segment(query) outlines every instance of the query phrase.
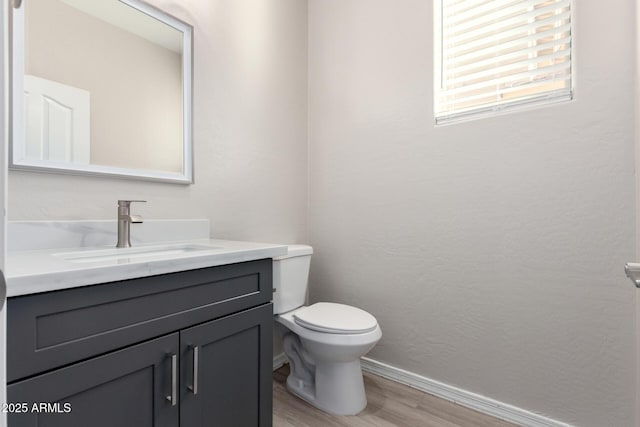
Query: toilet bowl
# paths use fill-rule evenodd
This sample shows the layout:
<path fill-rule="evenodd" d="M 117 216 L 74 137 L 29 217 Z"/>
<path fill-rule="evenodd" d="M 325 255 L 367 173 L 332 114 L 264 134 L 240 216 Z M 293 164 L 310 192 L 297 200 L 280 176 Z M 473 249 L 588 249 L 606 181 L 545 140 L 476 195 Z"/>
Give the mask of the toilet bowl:
<path fill-rule="evenodd" d="M 287 390 L 325 412 L 340 415 L 354 415 L 366 408 L 366 398 L 360 362 L 360 358 L 370 351 L 381 338 L 381 330 L 374 316 L 361 309 L 343 304 L 320 302 L 307 306 L 303 306 L 307 288 L 309 263 L 313 248 L 303 245 L 291 245 L 288 255 L 274 259 L 274 308 L 276 322 L 282 326 L 283 347 L 291 367 L 287 382 Z"/>

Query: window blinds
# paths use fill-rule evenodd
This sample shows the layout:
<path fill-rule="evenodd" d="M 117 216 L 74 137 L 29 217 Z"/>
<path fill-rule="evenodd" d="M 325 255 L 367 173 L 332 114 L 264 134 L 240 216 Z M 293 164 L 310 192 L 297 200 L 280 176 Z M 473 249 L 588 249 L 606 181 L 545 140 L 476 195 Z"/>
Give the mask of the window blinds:
<path fill-rule="evenodd" d="M 496 111 L 528 103 L 571 98 L 571 0 L 438 0 L 436 10 L 436 40 L 440 36 L 439 45 L 440 55 L 436 54 L 435 110 L 437 123 L 454 120 L 472 114 L 479 114 Z"/>

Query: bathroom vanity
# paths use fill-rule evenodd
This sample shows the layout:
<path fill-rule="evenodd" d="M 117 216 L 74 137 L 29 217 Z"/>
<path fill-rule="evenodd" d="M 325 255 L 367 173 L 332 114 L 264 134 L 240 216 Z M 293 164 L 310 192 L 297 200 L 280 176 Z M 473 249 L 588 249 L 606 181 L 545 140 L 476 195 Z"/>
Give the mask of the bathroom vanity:
<path fill-rule="evenodd" d="M 263 426 L 271 425 L 272 311 L 272 257 L 287 254 L 286 246 L 209 239 L 208 221 L 190 220 L 138 224 L 132 232 L 133 247 L 129 248 L 129 224 L 141 222 L 129 210 L 130 199 L 119 201 L 117 240 L 114 221 L 35 221 L 8 225 L 8 254 L 4 271 L 7 281 L 7 370 L 9 426 L 115 427 L 228 425 Z M 181 184 L 193 184 L 192 98 L 193 26 L 142 0 L 11 2 L 11 93 L 12 109 L 10 169 L 15 170 L 97 176 Z"/>
<path fill-rule="evenodd" d="M 20 265 L 19 257 L 41 258 L 49 273 L 31 269 L 40 274 L 19 275 L 16 267 L 8 279 L 7 326 L 7 371 L 10 426 L 187 426 L 191 427 L 215 425 L 270 426 L 272 415 L 272 257 L 286 253 L 286 246 L 250 244 L 242 251 L 242 242 L 211 241 L 211 251 L 203 250 L 151 260 L 142 257 L 126 263 L 120 258 L 99 255 L 96 262 L 77 262 L 66 270 L 68 288 L 52 265 L 43 261 L 59 253 L 55 251 L 37 251 L 14 256 L 14 266 Z M 80 287 L 80 279 L 88 280 L 93 271 L 94 282 Z M 158 274 L 148 273 L 162 268 L 175 270 Z M 132 269 L 144 277 L 131 277 Z M 80 249 L 79 254 L 93 252 Z"/>

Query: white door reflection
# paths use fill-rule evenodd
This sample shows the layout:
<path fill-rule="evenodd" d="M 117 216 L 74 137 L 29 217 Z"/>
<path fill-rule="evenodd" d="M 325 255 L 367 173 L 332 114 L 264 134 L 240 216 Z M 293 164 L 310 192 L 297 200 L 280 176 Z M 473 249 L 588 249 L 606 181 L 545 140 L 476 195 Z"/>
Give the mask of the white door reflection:
<path fill-rule="evenodd" d="M 29 75 L 24 75 L 26 145 L 26 156 L 31 159 L 46 160 L 61 162 L 70 162 L 78 164 L 90 164 L 90 93 L 85 90 L 46 79 Z"/>

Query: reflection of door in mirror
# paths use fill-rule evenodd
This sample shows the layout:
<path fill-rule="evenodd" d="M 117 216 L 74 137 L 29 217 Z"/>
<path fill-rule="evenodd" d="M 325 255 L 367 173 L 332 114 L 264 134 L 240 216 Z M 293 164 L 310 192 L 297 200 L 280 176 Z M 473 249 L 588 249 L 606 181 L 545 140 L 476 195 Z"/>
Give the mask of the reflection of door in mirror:
<path fill-rule="evenodd" d="M 24 75 L 25 107 L 25 121 L 26 157 L 33 159 L 88 164 L 90 160 L 90 92 L 34 76 Z"/>
<path fill-rule="evenodd" d="M 117 0 L 29 0 L 25 2 L 25 76 L 37 76 L 39 82 L 49 82 L 49 90 L 55 86 L 56 96 L 45 95 L 25 102 L 27 143 L 25 155 L 31 159 L 91 164 L 123 168 L 183 173 L 183 129 L 182 32 Z M 89 109 L 75 105 L 83 95 L 90 104 Z M 79 138 L 90 141 L 90 148 L 72 143 Z M 57 140 L 54 146 L 41 141 L 48 138 Z M 63 96 L 58 88 L 68 88 Z M 72 124 L 81 129 L 71 129 Z"/>

